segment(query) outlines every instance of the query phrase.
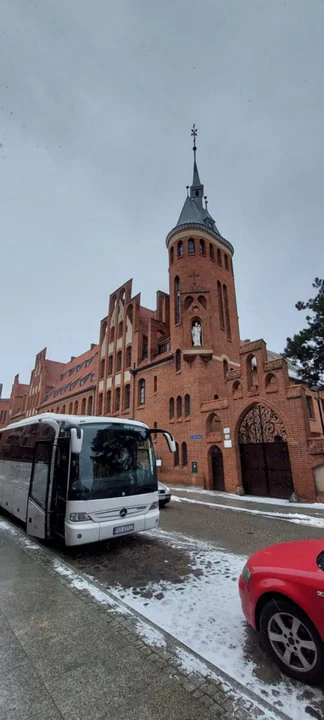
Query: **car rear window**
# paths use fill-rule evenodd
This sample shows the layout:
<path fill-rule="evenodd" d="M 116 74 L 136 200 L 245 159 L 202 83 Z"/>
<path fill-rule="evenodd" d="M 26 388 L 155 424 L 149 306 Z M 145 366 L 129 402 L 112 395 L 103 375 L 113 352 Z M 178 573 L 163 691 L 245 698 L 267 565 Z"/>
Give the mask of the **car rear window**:
<path fill-rule="evenodd" d="M 317 564 L 319 568 L 323 571 L 324 571 L 324 551 L 323 551 L 318 555 L 317 560 Z"/>

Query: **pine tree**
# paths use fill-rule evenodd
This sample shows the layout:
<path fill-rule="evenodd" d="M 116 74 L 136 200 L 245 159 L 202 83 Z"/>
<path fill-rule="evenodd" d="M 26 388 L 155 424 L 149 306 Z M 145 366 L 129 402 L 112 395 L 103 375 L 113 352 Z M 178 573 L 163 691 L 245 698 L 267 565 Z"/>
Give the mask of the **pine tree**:
<path fill-rule="evenodd" d="M 284 352 L 285 357 L 289 358 L 296 366 L 301 380 L 309 386 L 324 386 L 324 279 L 316 278 L 312 286 L 318 291 L 314 298 L 311 298 L 306 302 L 299 301 L 296 305 L 297 311 L 308 310 L 311 312 L 306 315 L 307 326 L 292 338 L 288 337 L 286 346 Z"/>

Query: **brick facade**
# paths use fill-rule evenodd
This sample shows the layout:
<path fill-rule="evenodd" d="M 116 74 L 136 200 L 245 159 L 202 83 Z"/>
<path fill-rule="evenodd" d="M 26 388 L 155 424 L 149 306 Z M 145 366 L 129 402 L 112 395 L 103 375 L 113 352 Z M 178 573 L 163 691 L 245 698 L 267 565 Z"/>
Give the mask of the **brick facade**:
<path fill-rule="evenodd" d="M 20 384 L 16 375 L 10 400 L 0 400 L 4 404 L 10 420 L 46 411 L 132 418 L 143 421 L 151 427 L 162 427 L 171 431 L 175 438 L 178 450 L 175 456 L 171 456 L 161 435 L 153 436 L 156 454 L 161 460 L 160 477 L 163 481 L 217 489 L 233 492 L 251 491 L 250 478 L 258 475 L 258 454 L 252 454 L 256 443 L 263 452 L 263 470 L 272 493 L 279 495 L 285 483 L 303 500 L 311 501 L 324 498 L 324 439 L 323 435 L 324 393 L 316 394 L 300 383 L 292 366 L 279 355 L 268 351 L 263 340 L 240 342 L 233 264 L 234 248 L 220 233 L 203 200 L 204 192 L 197 169 L 195 152 L 193 182 L 176 226 L 166 236 L 169 272 L 169 293 L 157 292 L 155 310 L 142 307 L 140 294 L 133 296 L 131 279 L 110 295 L 107 315 L 100 322 L 99 344 L 66 364 L 47 361 L 45 349 L 37 355 L 29 386 Z M 257 435 L 254 425 L 245 430 L 252 408 L 263 418 L 262 439 L 255 442 Z M 247 456 L 245 442 L 252 458 L 248 473 L 245 465 Z"/>

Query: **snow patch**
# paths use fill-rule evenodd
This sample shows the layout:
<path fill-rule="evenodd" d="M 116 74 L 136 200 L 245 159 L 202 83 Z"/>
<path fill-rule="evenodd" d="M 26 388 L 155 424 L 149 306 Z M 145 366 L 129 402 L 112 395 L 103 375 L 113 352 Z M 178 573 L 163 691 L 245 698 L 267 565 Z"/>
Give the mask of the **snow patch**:
<path fill-rule="evenodd" d="M 56 572 L 69 580 L 71 586 L 79 590 L 85 590 L 99 603 L 106 606 L 114 612 L 126 615 L 130 614 L 128 609 L 117 603 L 104 592 L 90 581 L 80 576 L 72 570 L 57 561 L 53 561 L 53 567 Z"/>
<path fill-rule="evenodd" d="M 136 629 L 138 633 L 145 642 L 152 646 L 162 648 L 166 648 L 166 642 L 163 634 L 149 624 L 142 621 L 138 621 L 136 625 Z"/>
<path fill-rule="evenodd" d="M 216 499 L 221 498 L 238 501 L 239 502 L 266 504 L 281 506 L 295 507 L 295 505 L 302 508 L 307 508 L 323 510 L 324 508 L 324 503 L 291 503 L 286 499 L 279 499 L 267 497 L 244 495 L 241 496 L 233 493 L 228 493 L 220 491 L 205 490 L 203 488 L 191 486 L 177 486 L 171 485 L 171 490 L 187 493 L 192 493 L 206 495 Z"/>

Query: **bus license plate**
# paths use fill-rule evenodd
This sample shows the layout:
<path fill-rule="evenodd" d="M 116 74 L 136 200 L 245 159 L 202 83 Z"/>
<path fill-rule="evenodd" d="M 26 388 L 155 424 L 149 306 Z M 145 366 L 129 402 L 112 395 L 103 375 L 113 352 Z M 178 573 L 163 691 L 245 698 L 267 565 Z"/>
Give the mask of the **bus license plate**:
<path fill-rule="evenodd" d="M 134 524 L 128 524 L 123 526 L 115 527 L 113 530 L 113 534 L 115 535 L 124 534 L 130 532 L 134 530 Z"/>

